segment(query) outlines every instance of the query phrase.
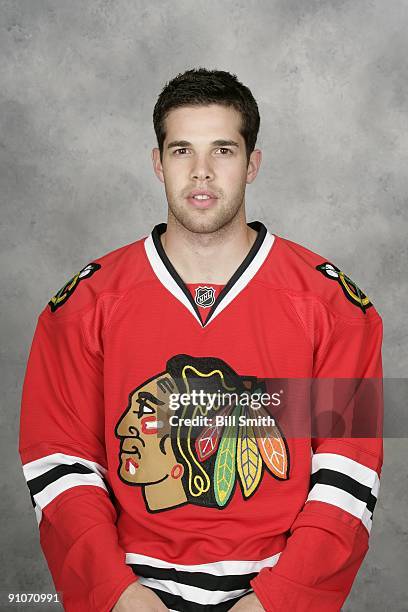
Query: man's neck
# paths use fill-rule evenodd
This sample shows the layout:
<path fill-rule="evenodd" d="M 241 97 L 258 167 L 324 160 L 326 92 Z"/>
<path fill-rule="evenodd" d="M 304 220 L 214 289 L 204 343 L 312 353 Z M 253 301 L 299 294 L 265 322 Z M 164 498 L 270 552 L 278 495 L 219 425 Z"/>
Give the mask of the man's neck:
<path fill-rule="evenodd" d="M 193 233 L 187 230 L 170 215 L 168 219 L 166 232 L 161 235 L 162 244 L 167 256 L 182 279 L 186 283 L 199 283 L 226 284 L 230 278 L 249 252 L 257 236 L 257 232 L 248 226 L 244 214 L 237 216 L 226 226 L 215 232 L 208 234 Z"/>

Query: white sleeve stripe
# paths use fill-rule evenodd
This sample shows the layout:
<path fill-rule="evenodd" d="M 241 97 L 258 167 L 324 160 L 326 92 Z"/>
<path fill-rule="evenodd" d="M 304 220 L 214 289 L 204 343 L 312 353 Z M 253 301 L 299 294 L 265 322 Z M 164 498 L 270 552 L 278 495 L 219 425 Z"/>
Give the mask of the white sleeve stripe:
<path fill-rule="evenodd" d="M 93 471 L 99 474 L 102 479 L 106 474 L 108 470 L 98 463 L 76 456 L 69 455 L 61 453 L 54 453 L 27 463 L 23 465 L 23 470 L 26 480 L 31 480 L 43 474 L 51 469 L 60 465 L 70 465 L 76 462 L 80 463 L 89 468 Z"/>
<path fill-rule="evenodd" d="M 318 482 L 311 490 L 306 501 L 318 501 L 328 503 L 336 506 L 348 512 L 357 518 L 360 519 L 370 533 L 372 523 L 371 514 L 364 501 L 359 500 L 349 493 L 331 485 L 319 484 Z"/>
<path fill-rule="evenodd" d="M 342 473 L 352 478 L 361 484 L 370 487 L 373 495 L 377 497 L 379 488 L 379 478 L 377 472 L 358 462 L 342 455 L 331 453 L 315 453 L 312 458 L 312 474 L 316 472 L 320 469 L 331 469 Z"/>
<path fill-rule="evenodd" d="M 58 496 L 65 491 L 77 486 L 87 485 L 96 486 L 107 490 L 106 486 L 97 474 L 68 474 L 51 483 L 44 489 L 33 496 L 35 502 L 38 509 L 42 510 Z"/>
<path fill-rule="evenodd" d="M 42 512 L 40 508 L 39 509 L 37 505 L 34 507 L 35 513 L 37 520 L 38 525 L 40 524 L 42 517 Z"/>

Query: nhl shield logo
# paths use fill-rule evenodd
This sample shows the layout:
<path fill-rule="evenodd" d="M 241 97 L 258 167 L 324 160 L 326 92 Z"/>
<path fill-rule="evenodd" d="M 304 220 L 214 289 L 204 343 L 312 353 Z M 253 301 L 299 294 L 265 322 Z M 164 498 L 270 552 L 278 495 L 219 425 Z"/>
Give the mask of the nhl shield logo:
<path fill-rule="evenodd" d="M 195 289 L 195 302 L 198 306 L 206 308 L 212 306 L 215 301 L 215 290 L 213 287 L 201 286 Z"/>

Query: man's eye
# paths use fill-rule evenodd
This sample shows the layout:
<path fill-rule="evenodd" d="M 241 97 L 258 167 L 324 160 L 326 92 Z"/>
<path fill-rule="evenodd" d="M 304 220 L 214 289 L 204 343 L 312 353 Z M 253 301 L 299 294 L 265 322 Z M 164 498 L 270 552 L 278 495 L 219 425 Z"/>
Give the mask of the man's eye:
<path fill-rule="evenodd" d="M 217 151 L 221 151 L 223 156 L 230 154 L 232 154 L 232 152 L 230 149 L 223 147 L 221 147 L 217 149 Z M 179 148 L 178 150 L 177 148 L 174 152 L 175 155 L 184 155 L 183 151 L 184 152 L 189 150 L 186 148 Z"/>

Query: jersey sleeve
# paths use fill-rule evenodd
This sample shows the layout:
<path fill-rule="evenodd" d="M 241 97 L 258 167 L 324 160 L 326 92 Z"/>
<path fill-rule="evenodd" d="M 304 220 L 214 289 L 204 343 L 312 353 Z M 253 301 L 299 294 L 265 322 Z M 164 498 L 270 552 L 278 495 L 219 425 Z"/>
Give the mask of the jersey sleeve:
<path fill-rule="evenodd" d="M 372 307 L 369 314 L 350 319 L 336 316 L 328 316 L 315 354 L 314 369 L 314 423 L 311 440 L 311 473 L 309 493 L 304 505 L 291 527 L 286 546 L 275 567 L 263 569 L 250 583 L 265 610 L 274 611 L 289 609 L 293 612 L 338 612 L 350 592 L 353 582 L 368 549 L 373 513 L 378 494 L 383 455 L 382 432 L 382 363 L 381 359 L 382 319 Z M 332 426 L 322 425 L 330 412 Z"/>
<path fill-rule="evenodd" d="M 85 340 L 82 318 L 78 315 L 57 317 L 46 309 L 39 316 L 28 360 L 23 387 L 20 423 L 19 451 L 24 473 L 39 526 L 40 543 L 56 588 L 67 612 L 109 612 L 125 588 L 138 579 L 125 561 L 125 554 L 119 545 L 116 524 L 117 517 L 109 485 L 104 437 L 103 355 L 89 348 Z"/>

